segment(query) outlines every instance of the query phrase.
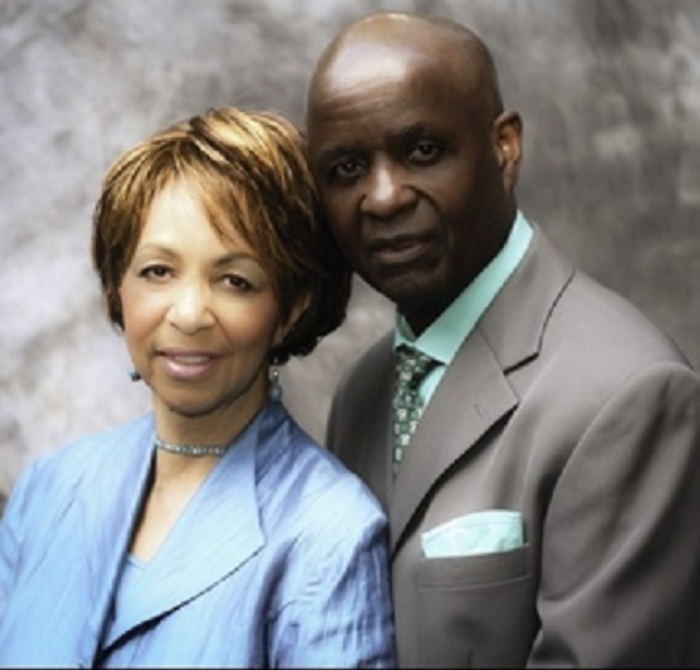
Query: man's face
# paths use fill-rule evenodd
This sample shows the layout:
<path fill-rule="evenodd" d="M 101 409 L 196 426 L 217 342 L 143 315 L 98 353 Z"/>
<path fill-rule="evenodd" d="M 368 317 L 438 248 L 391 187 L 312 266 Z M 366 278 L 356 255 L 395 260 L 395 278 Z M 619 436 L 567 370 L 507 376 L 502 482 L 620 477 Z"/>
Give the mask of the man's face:
<path fill-rule="evenodd" d="M 409 45 L 396 48 L 362 42 L 345 47 L 319 76 L 310 96 L 307 124 L 311 164 L 334 235 L 358 274 L 398 305 L 418 333 L 433 321 L 492 258 L 504 240 L 502 217 L 505 188 L 494 143 L 491 118 L 485 118 L 484 108 L 448 63 Z"/>

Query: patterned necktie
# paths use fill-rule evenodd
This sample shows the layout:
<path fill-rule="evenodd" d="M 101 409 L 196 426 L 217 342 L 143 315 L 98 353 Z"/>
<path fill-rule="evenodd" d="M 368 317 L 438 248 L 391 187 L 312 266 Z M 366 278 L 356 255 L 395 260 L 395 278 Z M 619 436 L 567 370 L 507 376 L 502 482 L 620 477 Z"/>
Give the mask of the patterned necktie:
<path fill-rule="evenodd" d="M 422 381 L 431 369 L 436 365 L 436 361 L 418 351 L 402 345 L 398 348 L 397 353 L 398 360 L 395 375 L 394 397 L 393 404 L 394 421 L 393 430 L 394 443 L 393 454 L 393 473 L 396 475 L 411 437 L 416 428 L 422 412 L 422 404 L 418 390 Z"/>

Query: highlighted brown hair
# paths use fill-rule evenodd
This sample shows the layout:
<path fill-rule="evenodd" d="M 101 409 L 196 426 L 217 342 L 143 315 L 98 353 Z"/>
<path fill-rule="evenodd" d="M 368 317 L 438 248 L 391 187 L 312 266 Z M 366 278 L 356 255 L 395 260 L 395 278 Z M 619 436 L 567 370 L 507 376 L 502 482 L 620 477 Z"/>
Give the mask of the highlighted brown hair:
<path fill-rule="evenodd" d="M 214 229 L 225 239 L 233 232 L 239 234 L 258 255 L 271 280 L 284 318 L 289 317 L 295 305 L 307 298 L 308 305 L 281 345 L 272 352 L 275 361 L 282 364 L 290 355 L 307 355 L 322 337 L 338 327 L 344 321 L 350 290 L 350 270 L 332 237 L 321 212 L 319 198 L 306 161 L 303 136 L 289 121 L 272 112 L 247 112 L 230 106 L 212 110 L 171 127 L 138 144 L 118 157 L 107 171 L 93 217 L 92 260 L 98 273 L 110 320 L 120 328 L 124 328 L 119 288 L 134 252 L 152 201 L 165 185 L 182 178 L 197 193 Z"/>

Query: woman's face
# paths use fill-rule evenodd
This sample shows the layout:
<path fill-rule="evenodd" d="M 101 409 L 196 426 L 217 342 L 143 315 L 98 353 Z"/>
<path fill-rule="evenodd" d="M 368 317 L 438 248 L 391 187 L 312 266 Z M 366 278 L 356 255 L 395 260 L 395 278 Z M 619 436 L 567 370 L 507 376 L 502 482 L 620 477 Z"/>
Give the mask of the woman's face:
<path fill-rule="evenodd" d="M 279 305 L 268 276 L 255 252 L 238 237 L 223 242 L 214 230 L 194 191 L 184 181 L 176 180 L 165 186 L 152 202 L 134 254 L 120 287 L 126 342 L 135 367 L 153 392 L 156 416 L 164 416 L 171 413 L 189 418 L 251 416 L 265 403 L 267 387 L 268 353 L 285 336 Z"/>

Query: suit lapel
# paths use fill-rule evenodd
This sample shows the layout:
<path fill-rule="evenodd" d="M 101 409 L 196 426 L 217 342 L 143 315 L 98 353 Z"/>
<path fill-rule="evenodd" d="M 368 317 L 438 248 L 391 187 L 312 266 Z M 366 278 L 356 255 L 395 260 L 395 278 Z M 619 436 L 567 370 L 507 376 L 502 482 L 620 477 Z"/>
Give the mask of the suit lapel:
<path fill-rule="evenodd" d="M 395 481 L 390 517 L 393 552 L 396 548 L 411 517 L 430 490 L 453 463 L 469 450 L 490 427 L 517 404 L 517 398 L 506 379 L 498 362 L 480 332 L 474 331 L 462 346 L 452 365 L 448 369 L 425 410 Z"/>
<path fill-rule="evenodd" d="M 526 363 L 538 354 L 550 315 L 562 293 L 573 277 L 574 269 L 571 262 L 554 249 L 537 226 L 533 225 L 534 235 L 529 248 L 520 265 L 498 294 L 477 325 L 505 373 L 509 373 L 516 368 Z"/>
<path fill-rule="evenodd" d="M 523 261 L 496 297 L 475 328 L 466 338 L 437 388 L 420 421 L 395 481 L 390 508 L 392 553 L 396 552 L 411 519 L 439 480 L 450 467 L 476 444 L 488 429 L 517 406 L 519 399 L 508 380 L 508 373 L 537 356 L 548 318 L 558 298 L 573 275 L 573 266 L 550 246 L 538 227 L 534 226 L 535 234 Z"/>

